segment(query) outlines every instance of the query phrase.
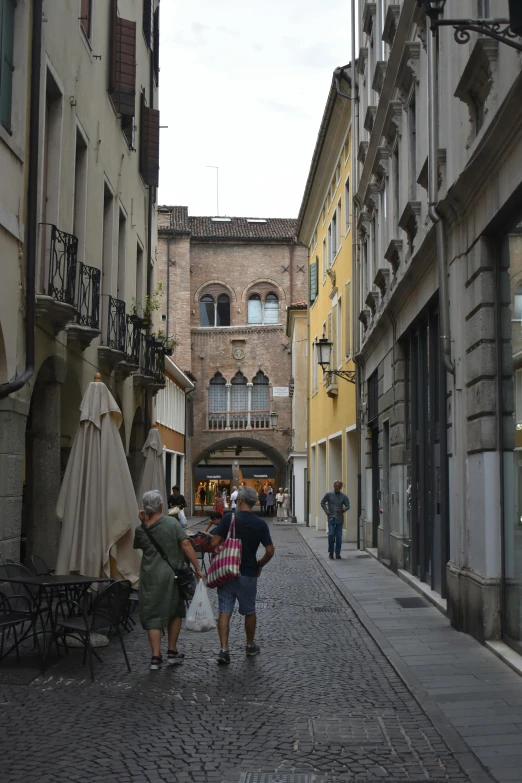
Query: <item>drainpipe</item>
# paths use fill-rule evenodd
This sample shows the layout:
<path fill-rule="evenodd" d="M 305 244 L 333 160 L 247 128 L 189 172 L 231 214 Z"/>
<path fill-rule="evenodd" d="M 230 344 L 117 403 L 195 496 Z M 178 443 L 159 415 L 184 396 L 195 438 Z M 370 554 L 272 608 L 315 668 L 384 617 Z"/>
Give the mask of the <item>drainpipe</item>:
<path fill-rule="evenodd" d="M 147 296 L 151 297 L 152 289 L 152 266 L 151 262 L 152 250 L 152 227 L 153 205 L 153 195 L 152 197 L 153 186 L 149 184 L 148 189 L 148 221 L 147 244 Z M 149 85 L 149 107 L 154 109 L 154 54 L 151 48 L 149 59 L 149 68 L 150 72 Z M 151 425 L 149 411 L 149 397 L 148 390 L 144 389 L 145 402 L 144 406 L 145 412 L 145 431 L 148 432 Z M 150 323 L 147 332 L 150 333 Z"/>
<path fill-rule="evenodd" d="M 40 97 L 43 0 L 34 0 L 33 6 L 31 57 L 30 105 L 29 134 L 29 161 L 27 203 L 27 215 L 25 317 L 26 366 L 22 374 L 11 381 L 0 386 L 0 400 L 22 388 L 33 377 L 35 366 L 35 308 L 36 288 L 35 290 L 38 212 L 38 164 L 40 113 Z"/>
<path fill-rule="evenodd" d="M 439 282 L 440 371 L 439 376 L 439 443 L 441 470 L 440 491 L 441 535 L 441 595 L 444 599 L 447 594 L 446 571 L 446 563 L 449 559 L 449 461 L 447 457 L 447 436 L 446 371 L 455 376 L 455 366 L 451 358 L 451 343 L 446 249 L 444 221 L 437 208 L 438 194 L 438 109 L 437 73 L 438 65 L 437 51 L 438 33 L 435 26 L 428 35 L 427 47 L 428 61 L 428 114 L 429 136 L 428 185 L 429 216 L 436 228 L 436 236 Z"/>
<path fill-rule="evenodd" d="M 168 340 L 170 336 L 169 327 L 170 320 L 169 318 L 170 296 L 170 251 L 171 237 L 167 237 L 167 281 L 166 304 L 166 325 L 165 334 Z"/>
<path fill-rule="evenodd" d="M 438 37 L 437 28 L 433 28 L 428 36 L 427 46 L 428 52 L 428 114 L 429 136 L 428 187 L 428 208 L 429 216 L 436 228 L 439 287 L 440 348 L 443 365 L 447 372 L 455 375 L 455 366 L 451 358 L 451 342 L 446 248 L 444 224 L 444 220 L 437 208 L 438 195 L 438 122 L 437 75 L 438 62 L 437 55 L 437 41 Z"/>

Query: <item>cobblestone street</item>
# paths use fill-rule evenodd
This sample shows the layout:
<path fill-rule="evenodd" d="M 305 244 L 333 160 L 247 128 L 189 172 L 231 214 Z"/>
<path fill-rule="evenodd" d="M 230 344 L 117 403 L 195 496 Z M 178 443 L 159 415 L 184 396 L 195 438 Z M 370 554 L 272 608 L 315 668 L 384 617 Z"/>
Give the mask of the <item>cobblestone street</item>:
<path fill-rule="evenodd" d="M 179 648 L 188 655 L 185 665 L 150 673 L 148 640 L 139 625 L 125 638 L 133 672 L 128 675 L 116 638 L 102 653 L 104 665 L 96 664 L 96 682 L 91 684 L 77 649 L 41 677 L 31 678 L 26 667 L 3 667 L 0 691 L 0 782 L 9 783 L 32 780 L 47 783 L 78 781 L 145 783 L 156 781 L 227 783 L 264 783 L 358 782 L 418 783 L 432 780 L 456 783 L 491 779 L 477 766 L 477 776 L 467 776 L 449 747 L 350 608 L 295 528 L 272 525 L 276 554 L 259 583 L 258 641 L 263 653 L 255 659 L 245 658 L 243 630 L 235 615 L 231 640 L 232 665 L 216 667 L 217 632 L 198 635 L 182 631 Z M 19 684 L 4 684 L 19 671 Z M 256 772 L 272 773 L 272 777 L 249 774 Z"/>

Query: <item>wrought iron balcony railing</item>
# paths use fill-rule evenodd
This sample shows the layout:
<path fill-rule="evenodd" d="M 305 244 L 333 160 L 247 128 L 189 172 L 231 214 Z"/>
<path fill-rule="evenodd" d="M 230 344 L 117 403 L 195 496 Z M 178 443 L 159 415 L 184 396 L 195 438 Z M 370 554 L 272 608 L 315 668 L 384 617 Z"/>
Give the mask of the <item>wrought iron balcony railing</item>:
<path fill-rule="evenodd" d="M 57 301 L 74 306 L 76 302 L 75 295 L 76 287 L 78 238 L 73 235 L 59 230 L 55 225 L 43 223 L 42 226 L 46 227 L 45 234 L 45 253 L 48 257 L 43 259 L 48 266 L 47 285 L 47 294 Z M 50 227 L 50 237 L 47 245 L 47 231 Z"/>
<path fill-rule="evenodd" d="M 99 329 L 100 321 L 100 292 L 101 270 L 84 264 L 79 264 L 79 270 L 77 308 L 77 324 L 95 329 Z"/>
<path fill-rule="evenodd" d="M 153 378 L 160 383 L 164 381 L 164 350 L 162 346 L 158 346 L 155 338 L 150 335 L 143 335 L 142 350 L 142 370 L 145 375 Z"/>
<path fill-rule="evenodd" d="M 108 301 L 107 341 L 107 346 L 122 353 L 126 353 L 127 346 L 126 329 L 126 319 L 125 302 L 109 296 Z"/>
<path fill-rule="evenodd" d="M 138 366 L 140 365 L 141 344 L 141 337 L 142 321 L 137 315 L 126 315 L 126 354 L 127 360 L 130 364 Z"/>

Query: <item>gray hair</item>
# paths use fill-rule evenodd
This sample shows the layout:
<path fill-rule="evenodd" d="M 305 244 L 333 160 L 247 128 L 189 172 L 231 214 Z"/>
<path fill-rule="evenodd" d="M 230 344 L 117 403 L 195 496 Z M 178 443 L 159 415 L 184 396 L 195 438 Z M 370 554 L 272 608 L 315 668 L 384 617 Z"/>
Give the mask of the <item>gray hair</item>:
<path fill-rule="evenodd" d="M 152 490 L 144 493 L 142 500 L 143 507 L 146 513 L 150 516 L 159 512 L 161 507 L 163 506 L 163 498 L 161 494 L 158 490 Z"/>
<path fill-rule="evenodd" d="M 239 488 L 238 495 L 238 501 L 241 500 L 247 505 L 252 508 L 258 500 L 258 494 L 253 488 L 246 486 Z"/>

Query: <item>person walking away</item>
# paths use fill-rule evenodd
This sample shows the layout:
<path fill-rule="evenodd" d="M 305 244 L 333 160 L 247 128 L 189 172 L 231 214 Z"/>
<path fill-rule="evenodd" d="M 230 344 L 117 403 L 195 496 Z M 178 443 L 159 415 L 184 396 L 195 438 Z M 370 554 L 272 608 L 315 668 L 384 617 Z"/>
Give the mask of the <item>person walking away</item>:
<path fill-rule="evenodd" d="M 232 510 L 236 509 L 236 504 L 238 493 L 237 487 L 234 486 L 232 492 L 230 496 L 231 506 Z"/>
<path fill-rule="evenodd" d="M 222 492 L 222 496 L 224 504 L 225 509 L 228 508 L 227 497 L 227 489 L 228 488 L 224 487 Z"/>
<path fill-rule="evenodd" d="M 203 513 L 206 500 L 206 490 L 204 486 L 202 485 L 199 490 L 199 497 L 201 508 L 201 510 Z"/>
<path fill-rule="evenodd" d="M 284 501 L 283 489 L 280 487 L 278 492 L 275 498 L 277 506 L 277 520 L 284 520 L 283 500 Z"/>
<path fill-rule="evenodd" d="M 230 664 L 229 639 L 230 619 L 237 601 L 240 614 L 245 617 L 246 651 L 247 658 L 259 654 L 260 648 L 254 641 L 257 621 L 256 608 L 257 581 L 264 567 L 274 556 L 275 550 L 266 521 L 255 515 L 252 510 L 258 499 L 257 493 L 250 486 L 239 489 L 235 517 L 236 536 L 242 541 L 242 555 L 239 577 L 229 580 L 217 588 L 219 608 L 218 630 L 220 642 L 220 650 L 217 662 L 221 665 Z M 225 515 L 219 524 L 212 538 L 212 547 L 217 547 L 226 539 L 232 520 L 232 514 Z M 266 549 L 262 559 L 257 560 L 257 552 L 260 544 Z"/>
<path fill-rule="evenodd" d="M 329 559 L 334 559 L 334 547 L 336 559 L 341 559 L 341 554 L 342 535 L 344 515 L 350 507 L 349 497 L 340 491 L 343 485 L 341 481 L 335 481 L 333 487 L 333 492 L 326 493 L 321 502 L 321 507 L 327 516 L 328 522 L 328 545 Z"/>
<path fill-rule="evenodd" d="M 177 651 L 177 643 L 185 610 L 184 602 L 180 594 L 174 572 L 171 567 L 162 557 L 148 536 L 153 536 L 175 569 L 180 569 L 187 558 L 193 566 L 198 579 L 203 579 L 196 553 L 181 524 L 173 518 L 163 515 L 163 505 L 161 493 L 156 489 L 143 494 L 143 510 L 139 512 L 142 525 L 136 528 L 133 547 L 143 552 L 139 578 L 139 609 L 142 626 L 147 631 L 152 651 L 150 670 L 158 670 L 163 662 L 161 651 L 161 630 L 168 628 L 168 638 L 167 664 L 182 664 L 185 656 Z M 147 526 L 148 533 L 142 526 Z"/>
<path fill-rule="evenodd" d="M 272 516 L 274 512 L 274 499 L 273 488 L 270 486 L 268 491 L 266 503 L 268 515 Z"/>
<path fill-rule="evenodd" d="M 284 518 L 287 522 L 289 516 L 290 506 L 290 496 L 288 488 L 285 488 L 283 495 L 283 506 Z"/>
<path fill-rule="evenodd" d="M 221 512 L 221 514 L 224 514 L 225 508 L 225 504 L 222 495 L 221 495 L 217 492 L 216 491 L 214 505 L 214 509 Z"/>
<path fill-rule="evenodd" d="M 266 515 L 267 501 L 267 496 L 266 492 L 264 488 L 263 487 L 259 493 L 260 512 Z"/>

